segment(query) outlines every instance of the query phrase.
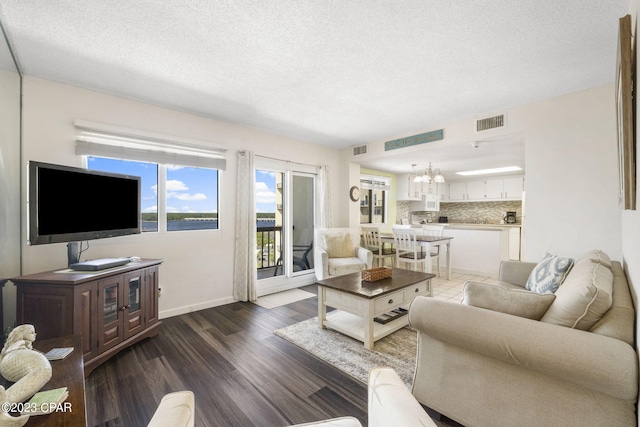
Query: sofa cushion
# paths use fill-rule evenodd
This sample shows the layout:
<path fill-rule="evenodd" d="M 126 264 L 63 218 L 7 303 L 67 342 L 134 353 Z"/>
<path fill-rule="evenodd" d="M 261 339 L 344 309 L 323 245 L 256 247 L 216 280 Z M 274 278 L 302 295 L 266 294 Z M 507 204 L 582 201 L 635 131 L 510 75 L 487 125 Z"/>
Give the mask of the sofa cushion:
<path fill-rule="evenodd" d="M 540 294 L 522 289 L 509 289 L 499 285 L 469 281 L 467 281 L 464 287 L 462 303 L 468 305 L 500 312 L 527 318 L 535 320 L 539 320 L 545 313 L 556 298 L 553 293 Z"/>
<path fill-rule="evenodd" d="M 324 246 L 328 254 L 329 258 L 346 258 L 354 256 L 354 248 L 352 243 L 350 234 L 328 234 L 324 236 Z"/>
<path fill-rule="evenodd" d="M 588 257 L 583 257 L 578 261 L 556 293 L 556 299 L 540 321 L 582 330 L 588 330 L 608 311 L 612 304 L 613 274 L 611 270 L 598 262 L 594 262 Z"/>
<path fill-rule="evenodd" d="M 536 266 L 531 273 L 525 285 L 525 289 L 538 293 L 555 292 L 562 283 L 573 264 L 573 258 L 562 257 L 548 253 L 542 259 Z"/>

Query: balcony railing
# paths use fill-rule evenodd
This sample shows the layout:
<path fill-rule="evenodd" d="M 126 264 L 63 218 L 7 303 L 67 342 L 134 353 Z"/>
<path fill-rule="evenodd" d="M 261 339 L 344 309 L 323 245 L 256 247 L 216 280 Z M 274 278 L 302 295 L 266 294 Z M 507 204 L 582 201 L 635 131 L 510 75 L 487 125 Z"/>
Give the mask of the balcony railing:
<path fill-rule="evenodd" d="M 280 226 L 271 226 L 267 227 L 257 227 L 257 268 L 258 270 L 275 267 L 281 255 L 282 227 Z"/>

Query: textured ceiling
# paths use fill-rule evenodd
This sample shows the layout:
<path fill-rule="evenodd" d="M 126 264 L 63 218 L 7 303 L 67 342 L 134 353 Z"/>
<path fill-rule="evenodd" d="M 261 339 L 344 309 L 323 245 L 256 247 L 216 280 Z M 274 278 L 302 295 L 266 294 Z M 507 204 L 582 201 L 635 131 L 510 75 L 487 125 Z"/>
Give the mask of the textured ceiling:
<path fill-rule="evenodd" d="M 153 0 L 0 0 L 0 17 L 23 73 L 264 130 L 277 134 L 339 148 L 388 140 L 427 131 L 448 122 L 614 82 L 618 20 L 627 13 L 629 0 L 451 0 L 332 0 L 230 0 L 226 1 L 204 0 L 163 1 Z"/>

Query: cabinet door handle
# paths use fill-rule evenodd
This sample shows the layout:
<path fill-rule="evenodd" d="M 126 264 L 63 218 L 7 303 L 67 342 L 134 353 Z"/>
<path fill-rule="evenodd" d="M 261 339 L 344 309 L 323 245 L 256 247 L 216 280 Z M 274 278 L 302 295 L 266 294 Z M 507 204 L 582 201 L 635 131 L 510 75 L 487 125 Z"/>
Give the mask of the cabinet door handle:
<path fill-rule="evenodd" d="M 418 293 L 419 292 L 419 288 L 416 288 L 414 292 Z"/>
<path fill-rule="evenodd" d="M 393 299 L 390 299 L 388 302 L 388 304 L 393 304 Z"/>

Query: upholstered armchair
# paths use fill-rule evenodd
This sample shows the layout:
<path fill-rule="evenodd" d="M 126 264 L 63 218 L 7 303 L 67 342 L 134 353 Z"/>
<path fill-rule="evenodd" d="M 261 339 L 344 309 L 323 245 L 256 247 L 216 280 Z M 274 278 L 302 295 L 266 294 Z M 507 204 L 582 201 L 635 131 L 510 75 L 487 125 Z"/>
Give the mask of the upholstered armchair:
<path fill-rule="evenodd" d="M 316 275 L 319 281 L 334 276 L 338 276 L 361 271 L 372 267 L 373 255 L 371 251 L 360 246 L 361 237 L 359 229 L 355 228 L 320 228 L 315 231 L 314 263 Z"/>

